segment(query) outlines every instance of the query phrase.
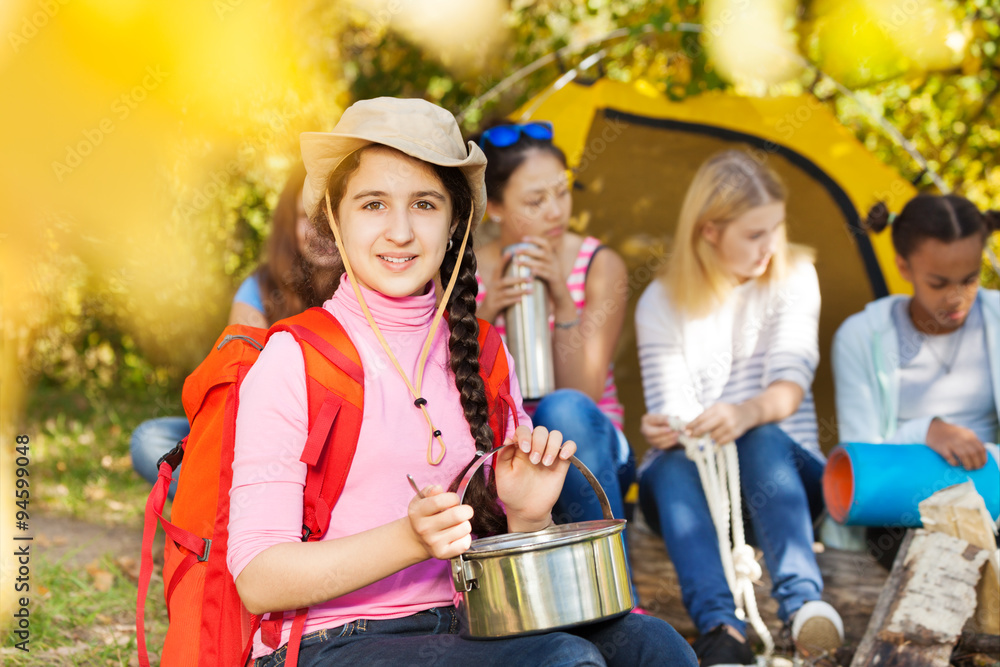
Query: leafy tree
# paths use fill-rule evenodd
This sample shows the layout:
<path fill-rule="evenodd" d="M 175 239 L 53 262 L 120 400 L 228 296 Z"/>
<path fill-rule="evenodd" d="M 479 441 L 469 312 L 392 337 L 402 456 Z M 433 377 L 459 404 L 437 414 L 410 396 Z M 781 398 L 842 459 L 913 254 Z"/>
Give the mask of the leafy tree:
<path fill-rule="evenodd" d="M 364 11 L 359 3 L 312 1 L 289 15 L 297 37 L 295 58 L 311 87 L 311 96 L 300 89 L 262 95 L 260 106 L 248 110 L 247 127 L 276 128 L 276 139 L 262 132 L 234 147 L 207 146 L 196 137 L 178 151 L 178 164 L 165 171 L 165 192 L 178 203 L 174 231 L 202 251 L 195 259 L 208 275 L 225 276 L 232 289 L 254 269 L 267 239 L 269 221 L 288 167 L 297 159 L 297 132 L 331 127 L 338 111 L 354 100 L 382 95 L 424 97 L 462 115 L 464 128 L 471 133 L 486 119 L 510 113 L 562 74 L 603 48 L 604 57 L 580 76 L 646 81 L 674 100 L 716 89 L 755 94 L 798 94 L 810 89 L 876 156 L 927 191 L 935 189 L 930 178 L 875 122 L 883 117 L 909 139 L 947 186 L 967 196 L 982 208 L 1000 209 L 1000 29 L 1000 10 L 993 0 L 947 0 L 944 4 L 966 42 L 963 61 L 925 72 L 895 55 L 886 68 L 874 68 L 869 58 L 860 74 L 837 70 L 854 88 L 852 97 L 839 93 L 830 80 L 807 69 L 793 81 L 767 86 L 728 82 L 720 74 L 701 35 L 677 26 L 703 23 L 706 3 L 696 0 L 512 0 L 492 29 L 499 36 L 492 51 L 473 41 L 457 56 L 444 57 L 397 26 L 391 12 L 396 0 L 371 0 L 374 10 Z M 51 269 L 51 289 L 39 284 L 53 302 L 36 324 L 26 368 L 60 384 L 82 385 L 90 394 L 104 387 L 175 381 L 191 368 L 207 342 L 134 323 L 125 327 L 124 311 L 141 311 L 111 276 L 95 276 L 66 252 L 57 224 L 50 246 L 59 250 L 38 263 Z M 814 0 L 791 5 L 788 23 L 798 34 L 800 51 L 809 61 L 826 64 L 839 50 L 857 50 L 852 42 L 824 41 L 824 22 L 846 3 Z M 226 295 L 197 286 L 180 286 L 195 302 L 180 305 L 221 327 L 227 310 Z M 189 182 L 192 165 L 215 161 L 228 164 L 221 187 Z M 531 65 L 530 72 L 481 105 L 471 104 L 513 74 Z M 1000 288 L 1000 276 L 984 259 L 984 282 Z M 894 0 L 899 6 L 933 0 Z M 1000 237 L 991 244 L 1000 256 Z"/>
<path fill-rule="evenodd" d="M 459 75 L 384 23 L 373 26 L 366 12 L 327 9 L 327 15 L 338 11 L 340 72 L 354 100 L 382 95 L 421 96 L 463 115 L 466 130 L 473 130 L 485 118 L 508 113 L 601 47 L 608 55 L 583 76 L 605 76 L 624 81 L 645 79 L 671 98 L 679 99 L 711 90 L 747 88 L 726 82 L 718 73 L 699 34 L 675 30 L 677 23 L 701 23 L 705 3 L 694 0 L 547 0 L 532 2 L 513 0 L 502 29 L 507 32 L 506 47 L 495 53 L 478 76 Z M 1000 144 L 1000 11 L 990 0 L 952 0 L 945 4 L 967 41 L 964 60 L 949 69 L 922 71 L 897 58 L 885 78 L 855 76 L 861 84 L 853 91 L 854 98 L 838 93 L 829 80 L 808 69 L 795 81 L 751 91 L 792 94 L 813 90 L 870 151 L 924 190 L 935 191 L 931 178 L 876 124 L 878 116 L 887 120 L 911 141 L 948 188 L 965 195 L 982 208 L 1000 209 L 1000 159 L 995 148 Z M 798 5 L 793 16 L 805 55 L 814 62 L 824 60 L 817 46 L 817 24 L 826 14 L 836 11 L 838 4 L 818 0 Z M 558 51 L 559 55 L 480 108 L 468 105 L 512 73 Z M 984 259 L 984 282 L 992 287 L 1000 287 L 1000 277 Z M 854 42 L 826 44 L 826 51 L 856 49 Z M 991 246 L 1000 254 L 1000 239 L 994 238 Z M 613 40 L 598 39 L 616 30 Z"/>

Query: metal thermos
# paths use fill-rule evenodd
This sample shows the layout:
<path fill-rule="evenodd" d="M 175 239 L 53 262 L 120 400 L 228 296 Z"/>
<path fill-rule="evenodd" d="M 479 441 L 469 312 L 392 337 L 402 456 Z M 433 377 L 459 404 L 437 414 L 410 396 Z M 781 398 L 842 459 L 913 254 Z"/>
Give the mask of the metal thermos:
<path fill-rule="evenodd" d="M 539 399 L 555 391 L 555 385 L 551 329 L 547 290 L 543 281 L 535 277 L 532 283 L 533 287 L 531 292 L 522 296 L 519 302 L 507 308 L 505 318 L 507 344 L 515 365 L 515 372 L 519 382 L 523 399 Z M 530 268 L 518 260 L 517 250 L 534 246 L 528 243 L 520 243 L 504 247 L 501 257 L 510 259 L 504 275 L 528 278 L 531 274 Z"/>

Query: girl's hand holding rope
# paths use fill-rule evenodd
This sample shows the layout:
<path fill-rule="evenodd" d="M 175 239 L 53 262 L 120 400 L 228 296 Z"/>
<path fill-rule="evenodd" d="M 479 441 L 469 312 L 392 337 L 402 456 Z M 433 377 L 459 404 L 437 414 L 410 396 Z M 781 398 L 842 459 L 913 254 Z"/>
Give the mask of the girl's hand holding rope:
<path fill-rule="evenodd" d="M 640 431 L 652 448 L 663 450 L 672 448 L 680 445 L 679 438 L 680 433 L 670 427 L 670 418 L 665 415 L 648 413 L 642 416 Z"/>
<path fill-rule="evenodd" d="M 717 443 L 723 444 L 733 442 L 758 424 L 758 412 L 752 404 L 746 403 L 737 404 L 717 403 L 708 408 L 688 424 L 687 431 L 691 436 L 698 437 L 708 435 Z"/>

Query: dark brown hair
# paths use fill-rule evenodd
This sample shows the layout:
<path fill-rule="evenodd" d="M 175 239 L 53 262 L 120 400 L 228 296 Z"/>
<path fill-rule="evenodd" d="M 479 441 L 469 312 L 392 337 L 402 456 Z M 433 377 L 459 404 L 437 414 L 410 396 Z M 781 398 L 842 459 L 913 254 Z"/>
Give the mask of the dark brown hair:
<path fill-rule="evenodd" d="M 942 195 L 921 194 L 910 200 L 891 222 L 892 242 L 897 253 L 904 258 L 909 257 L 924 240 L 932 238 L 947 243 L 964 239 L 979 234 L 984 244 L 991 233 L 1000 229 L 1000 212 L 991 210 L 982 213 L 970 200 L 955 194 Z M 890 214 L 884 202 L 878 202 L 870 209 L 864 224 L 867 229 L 877 233 L 885 229 L 890 223 Z"/>
<path fill-rule="evenodd" d="M 479 134 L 471 136 L 470 140 L 479 144 L 487 158 L 487 168 L 485 174 L 485 181 L 488 199 L 498 203 L 502 202 L 504 191 L 512 175 L 527 159 L 531 150 L 538 150 L 556 157 L 566 169 L 568 163 L 564 152 L 550 140 L 535 139 L 523 133 L 513 145 L 499 148 L 488 141 L 482 141 L 482 133 L 493 127 L 510 124 L 509 120 L 499 120 L 488 124 Z"/>
<path fill-rule="evenodd" d="M 479 454 L 487 452 L 493 447 L 493 433 L 489 423 L 489 412 L 484 383 L 479 373 L 479 325 L 475 315 L 478 286 L 476 275 L 477 262 L 470 239 L 465 249 L 458 277 L 447 306 L 450 335 L 449 344 L 450 362 L 464 413 Z M 473 196 L 467 180 L 460 169 L 430 164 L 451 197 L 453 213 L 452 222 L 455 228 L 451 235 L 451 248 L 445 254 L 440 271 L 441 284 L 447 284 L 456 266 L 465 228 L 473 206 Z M 480 468 L 467 488 L 464 501 L 474 508 L 472 530 L 478 537 L 507 532 L 506 518 L 498 502 L 494 475 Z M 357 170 L 366 147 L 347 156 L 333 172 L 327 184 L 332 209 L 336 210 L 345 193 L 349 177 Z M 314 223 L 328 234 L 332 234 L 325 208 L 325 200 L 321 199 Z M 452 482 L 450 490 L 454 490 L 475 459 Z"/>
<path fill-rule="evenodd" d="M 265 261 L 258 269 L 256 275 L 259 283 L 265 316 L 269 324 L 301 312 L 310 307 L 321 306 L 335 291 L 343 270 L 341 265 L 331 270 L 317 269 L 306 260 L 300 249 L 297 235 L 298 213 L 298 202 L 306 174 L 304 166 L 300 162 L 292 170 L 281 193 L 272 218 L 272 227 L 266 250 Z"/>

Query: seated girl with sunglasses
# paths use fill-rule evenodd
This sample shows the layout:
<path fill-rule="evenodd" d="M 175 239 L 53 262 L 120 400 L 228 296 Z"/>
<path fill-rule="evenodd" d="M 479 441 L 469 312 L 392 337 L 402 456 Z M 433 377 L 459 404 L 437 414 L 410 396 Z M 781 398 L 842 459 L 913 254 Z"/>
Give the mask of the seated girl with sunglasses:
<path fill-rule="evenodd" d="M 620 288 L 627 279 L 625 264 L 617 254 L 594 237 L 585 237 L 568 231 L 572 204 L 565 154 L 553 143 L 553 127 L 548 121 L 493 126 L 476 138 L 488 159 L 486 172 L 487 214 L 499 227 L 499 238 L 477 249 L 479 268 L 478 317 L 492 323 L 504 334 L 504 311 L 530 291 L 532 278 L 503 277 L 508 260 L 502 249 L 520 243 L 519 260 L 545 283 L 553 316 L 552 335 L 556 391 L 534 405 L 524 404 L 535 424 L 559 431 L 578 445 L 577 455 L 595 474 L 608 495 L 615 518 L 624 517 L 623 495 L 634 479 L 634 458 L 623 432 L 623 407 L 618 399 L 612 364 L 625 316 L 625 292 Z M 593 490 L 579 471 L 571 467 L 553 516 L 561 523 L 604 518 Z"/>

